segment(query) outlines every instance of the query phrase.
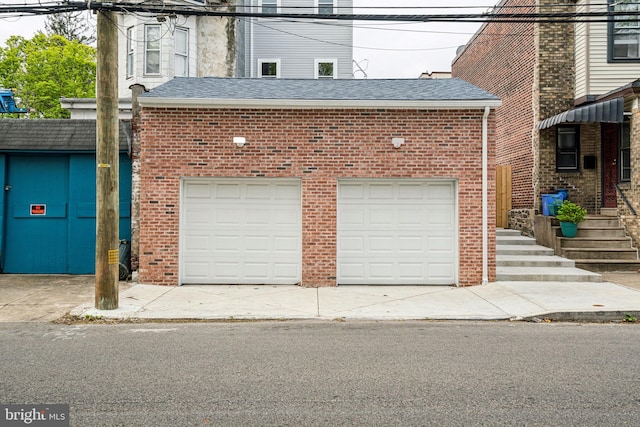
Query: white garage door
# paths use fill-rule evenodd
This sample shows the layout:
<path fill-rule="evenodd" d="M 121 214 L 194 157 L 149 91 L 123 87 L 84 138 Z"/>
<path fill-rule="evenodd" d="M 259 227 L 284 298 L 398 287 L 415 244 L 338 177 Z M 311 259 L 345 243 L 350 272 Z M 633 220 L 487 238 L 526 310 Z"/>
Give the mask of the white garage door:
<path fill-rule="evenodd" d="M 344 180 L 339 182 L 338 209 L 338 284 L 348 284 L 413 285 L 420 284 L 451 285 L 457 282 L 457 260 L 456 187 L 454 181 L 376 180 Z"/>
<path fill-rule="evenodd" d="M 301 282 L 301 188 L 298 180 L 252 178 L 248 179 L 184 179 L 182 187 L 181 237 L 181 284 L 295 284 Z"/>

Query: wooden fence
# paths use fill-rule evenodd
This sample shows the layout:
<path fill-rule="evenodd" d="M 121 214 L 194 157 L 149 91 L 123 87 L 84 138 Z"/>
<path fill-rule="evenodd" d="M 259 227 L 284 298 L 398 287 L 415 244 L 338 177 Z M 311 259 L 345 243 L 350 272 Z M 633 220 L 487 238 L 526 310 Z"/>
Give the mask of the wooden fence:
<path fill-rule="evenodd" d="M 501 228 L 508 228 L 508 214 L 511 209 L 512 201 L 511 172 L 511 165 L 499 165 L 496 169 L 496 227 Z"/>

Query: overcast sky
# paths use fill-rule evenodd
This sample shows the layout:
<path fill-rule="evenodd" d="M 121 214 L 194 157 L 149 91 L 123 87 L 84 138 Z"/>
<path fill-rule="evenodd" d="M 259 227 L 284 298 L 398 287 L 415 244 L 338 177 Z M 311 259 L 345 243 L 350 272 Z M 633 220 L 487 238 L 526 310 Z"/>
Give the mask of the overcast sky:
<path fill-rule="evenodd" d="M 466 43 L 481 24 L 431 23 L 422 24 L 402 23 L 395 24 L 372 22 L 355 22 L 354 27 L 354 43 L 353 58 L 362 68 L 369 78 L 417 78 L 422 72 L 449 71 L 457 48 Z M 424 14 L 447 13 L 479 13 L 491 7 L 498 0 L 354 0 L 354 14 Z M 21 35 L 29 38 L 39 30 L 44 30 L 44 17 L 3 18 L 0 14 L 0 45 L 11 35 Z M 426 6 L 469 7 L 483 6 L 482 8 L 462 9 L 425 9 Z M 0 0 L 0 4 L 34 3 L 34 0 Z M 375 10 L 369 8 L 390 6 L 394 8 Z M 399 7 L 417 7 L 421 9 L 405 9 Z M 357 72 L 356 77 L 361 78 L 364 74 Z M 368 9 L 358 9 L 364 5 Z"/>

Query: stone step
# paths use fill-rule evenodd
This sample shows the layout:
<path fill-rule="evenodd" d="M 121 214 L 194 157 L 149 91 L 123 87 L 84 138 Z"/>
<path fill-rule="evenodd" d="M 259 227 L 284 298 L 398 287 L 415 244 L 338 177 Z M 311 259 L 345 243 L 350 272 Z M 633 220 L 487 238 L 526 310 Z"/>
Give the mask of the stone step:
<path fill-rule="evenodd" d="M 520 236 L 523 234 L 518 230 L 500 228 L 496 228 L 496 236 Z"/>
<path fill-rule="evenodd" d="M 497 266 L 514 267 L 520 266 L 523 267 L 575 267 L 575 261 L 556 256 L 538 255 L 498 255 L 496 260 Z"/>
<path fill-rule="evenodd" d="M 600 208 L 600 216 L 608 216 L 617 217 L 618 212 L 617 208 Z"/>
<path fill-rule="evenodd" d="M 617 217 L 597 216 L 591 216 L 586 219 L 583 223 L 580 223 L 580 226 L 597 227 L 616 227 L 621 226 Z"/>
<path fill-rule="evenodd" d="M 626 235 L 624 227 L 596 227 L 588 225 L 583 227 L 581 223 L 577 231 L 576 237 L 625 237 Z"/>
<path fill-rule="evenodd" d="M 636 272 L 640 271 L 640 260 L 610 259 L 575 259 L 576 267 L 594 272 L 608 272 L 623 271 L 627 272 L 632 271 Z"/>
<path fill-rule="evenodd" d="M 496 245 L 536 245 L 535 239 L 523 236 L 517 235 L 511 236 L 496 236 Z"/>
<path fill-rule="evenodd" d="M 632 248 L 564 248 L 562 251 L 562 256 L 572 259 L 587 259 L 592 260 L 596 259 L 609 260 L 607 259 L 616 260 L 638 260 L 638 252 L 636 248 L 630 247 Z"/>
<path fill-rule="evenodd" d="M 627 237 L 576 237 L 572 238 L 558 237 L 560 241 L 560 247 L 563 248 L 628 248 L 632 247 L 631 239 Z"/>
<path fill-rule="evenodd" d="M 549 256 L 554 255 L 553 249 L 538 245 L 496 245 L 496 255 L 529 255 L 533 256 L 538 255 L 544 255 Z"/>
<path fill-rule="evenodd" d="M 576 268 L 566 267 L 556 267 L 552 268 L 542 267 L 507 267 L 501 266 L 496 269 L 497 276 L 496 281 L 539 281 L 546 282 L 550 281 L 569 282 L 601 282 L 602 278 L 600 274 Z"/>

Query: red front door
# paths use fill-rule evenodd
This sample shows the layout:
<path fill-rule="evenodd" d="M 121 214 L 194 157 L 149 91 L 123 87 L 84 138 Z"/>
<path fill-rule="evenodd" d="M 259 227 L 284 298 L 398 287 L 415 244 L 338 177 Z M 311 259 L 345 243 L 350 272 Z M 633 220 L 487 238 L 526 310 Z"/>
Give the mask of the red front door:
<path fill-rule="evenodd" d="M 617 167 L 618 155 L 618 124 L 602 123 L 603 176 L 603 207 L 610 208 L 617 208 L 617 202 L 616 185 L 618 182 L 618 171 Z"/>

